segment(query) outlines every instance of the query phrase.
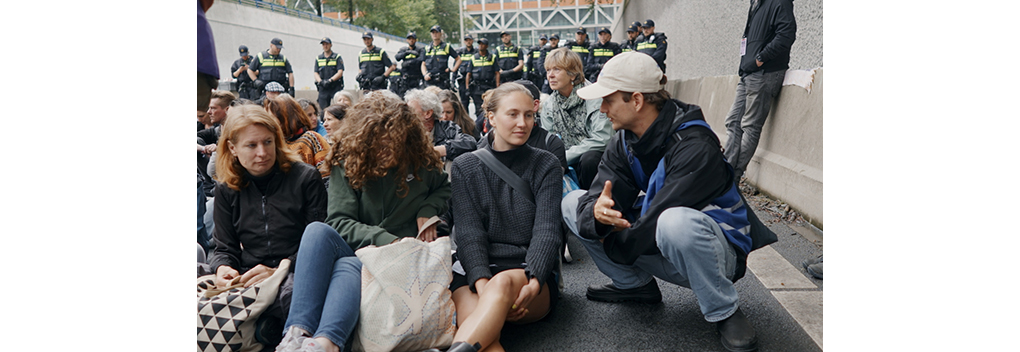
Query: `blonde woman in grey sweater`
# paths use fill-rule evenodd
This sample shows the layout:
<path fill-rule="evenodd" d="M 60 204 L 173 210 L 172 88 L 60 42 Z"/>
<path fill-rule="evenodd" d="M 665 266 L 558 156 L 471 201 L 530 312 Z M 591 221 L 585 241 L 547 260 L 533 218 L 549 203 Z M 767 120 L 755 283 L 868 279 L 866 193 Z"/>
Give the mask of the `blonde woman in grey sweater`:
<path fill-rule="evenodd" d="M 449 351 L 504 351 L 499 342 L 500 331 L 506 322 L 521 324 L 539 321 L 554 307 L 557 287 L 554 274 L 562 240 L 560 233 L 559 205 L 562 191 L 562 171 L 559 160 L 547 151 L 533 148 L 525 144 L 534 125 L 534 101 L 529 91 L 520 84 L 508 83 L 495 89 L 485 104 L 485 115 L 495 130 L 486 137 L 491 139 L 488 147 L 477 152 L 464 154 L 455 160 L 452 168 L 454 216 L 457 220 L 456 233 L 459 261 L 465 272 L 455 274 L 451 288 L 457 309 L 458 331 Z M 533 200 L 506 182 L 479 159 L 479 153 L 491 152 L 495 159 L 524 181 L 533 195 Z"/>

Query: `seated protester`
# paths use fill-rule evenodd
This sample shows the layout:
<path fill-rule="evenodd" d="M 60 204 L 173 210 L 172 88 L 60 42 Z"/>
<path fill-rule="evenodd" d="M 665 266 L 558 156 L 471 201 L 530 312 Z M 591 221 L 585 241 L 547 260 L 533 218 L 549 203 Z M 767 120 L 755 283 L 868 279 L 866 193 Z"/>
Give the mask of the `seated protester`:
<path fill-rule="evenodd" d="M 455 122 L 438 120 L 438 116 L 442 114 L 442 106 L 437 96 L 433 93 L 417 89 L 413 89 L 406 92 L 405 97 L 407 104 L 418 116 L 425 128 L 432 136 L 433 149 L 447 161 L 452 161 L 461 154 L 472 151 L 476 149 L 476 140 L 468 134 L 463 133 L 460 127 Z"/>
<path fill-rule="evenodd" d="M 360 91 L 354 92 L 344 90 L 336 93 L 331 101 L 331 106 L 334 105 L 343 104 L 349 107 L 354 105 L 359 101 L 361 96 Z"/>
<path fill-rule="evenodd" d="M 536 117 L 534 126 L 526 143 L 533 148 L 545 150 L 553 154 L 559 160 L 561 168 L 565 171 L 567 167 L 565 153 L 565 146 L 561 139 L 550 133 L 541 127 Z M 514 82 L 522 85 L 531 93 L 534 100 L 535 110 L 538 110 L 540 102 L 540 91 L 532 82 L 525 80 L 519 80 Z M 491 144 L 491 135 L 486 135 L 490 138 L 482 138 L 478 144 L 478 150 L 487 147 Z"/>
<path fill-rule="evenodd" d="M 265 94 L 254 102 L 258 105 L 264 106 L 266 100 L 275 98 L 282 94 L 286 94 L 283 85 L 277 82 L 269 82 L 265 88 Z"/>
<path fill-rule="evenodd" d="M 613 132 L 612 123 L 600 110 L 601 99 L 584 100 L 577 96 L 577 90 L 591 84 L 584 79 L 582 59 L 567 47 L 550 51 L 546 57 L 545 66 L 550 86 L 553 92 L 547 100 L 542 102 L 541 108 L 542 126 L 550 132 L 560 136 L 567 148 L 566 153 L 567 163 L 577 171 L 579 188 L 588 189 L 597 171 L 600 159 Z"/>
<path fill-rule="evenodd" d="M 247 287 L 270 277 L 283 259 L 296 259 L 303 232 L 308 224 L 326 219 L 327 195 L 318 172 L 310 165 L 303 163 L 295 153 L 286 147 L 282 129 L 277 120 L 261 107 L 252 105 L 235 106 L 230 110 L 217 148 L 229 157 L 219 157 L 213 214 L 216 225 L 213 232 L 214 249 L 208 259 L 210 269 L 216 276 L 215 280 L 217 287 L 228 287 L 232 279 L 239 278 Z M 281 287 L 277 297 L 265 313 L 283 321 L 289 309 L 293 279 L 290 274 Z"/>
<path fill-rule="evenodd" d="M 442 107 L 443 111 L 440 117 L 440 121 L 451 121 L 457 124 L 465 134 L 471 135 L 476 141 L 480 139 L 480 135 L 475 128 L 475 124 L 461 103 L 458 95 L 450 90 L 441 90 L 438 94 Z M 428 89 L 436 86 L 430 86 L 425 89 Z"/>
<path fill-rule="evenodd" d="M 500 332 L 505 322 L 521 324 L 535 322 L 546 316 L 554 305 L 557 295 L 557 286 L 554 277 L 561 242 L 560 221 L 555 214 L 561 194 L 562 171 L 556 158 L 551 153 L 525 145 L 534 124 L 534 101 L 529 91 L 521 85 L 513 82 L 498 86 L 485 104 L 485 112 L 494 130 L 487 137 L 492 143 L 483 150 L 463 155 L 454 162 L 452 173 L 457 182 L 453 184 L 454 215 L 457 219 L 457 255 L 465 273 L 455 273 L 451 288 L 457 311 L 457 330 L 450 351 L 503 350 L 499 343 Z M 491 153 L 496 160 L 525 182 L 533 200 L 503 179 L 480 159 L 479 152 Z"/>
<path fill-rule="evenodd" d="M 331 168 L 331 177 L 328 189 L 329 199 L 326 222 L 355 250 L 370 245 L 383 246 L 405 237 L 415 237 L 424 223 L 432 217 L 446 212 L 451 190 L 447 175 L 442 170 L 442 163 L 431 147 L 429 136 L 410 107 L 389 91 L 379 89 L 348 110 L 335 137 L 328 163 Z M 436 226 L 432 225 L 423 232 L 423 240 L 430 241 L 436 239 Z"/>
<path fill-rule="evenodd" d="M 320 108 L 317 102 L 311 101 L 307 99 L 302 98 L 297 100 L 301 106 L 303 110 L 308 115 L 308 119 L 312 126 L 311 129 L 317 133 L 325 137 L 327 133 L 325 129 L 320 122 L 319 118 L 320 114 Z"/>
<path fill-rule="evenodd" d="M 324 121 L 323 125 L 327 132 L 325 136 L 329 144 L 332 145 L 336 142 L 332 137 L 338 130 L 340 125 L 340 121 L 346 116 L 346 112 L 348 108 L 346 105 L 333 105 L 324 109 Z"/>
<path fill-rule="evenodd" d="M 308 116 L 296 101 L 288 94 L 282 94 L 274 98 L 266 98 L 265 103 L 266 110 L 276 117 L 280 124 L 284 135 L 287 139 L 287 147 L 296 152 L 304 162 L 314 166 L 319 169 L 322 177 L 326 179 L 329 175 L 328 169 L 323 166 L 329 151 L 328 142 L 323 136 L 311 130 Z"/>

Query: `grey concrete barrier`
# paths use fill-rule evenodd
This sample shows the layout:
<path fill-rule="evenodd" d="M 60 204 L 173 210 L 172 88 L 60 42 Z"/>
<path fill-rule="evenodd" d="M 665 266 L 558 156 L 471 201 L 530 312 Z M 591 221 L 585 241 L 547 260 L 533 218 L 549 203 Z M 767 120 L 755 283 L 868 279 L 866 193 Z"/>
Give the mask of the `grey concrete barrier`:
<path fill-rule="evenodd" d="M 792 74 L 800 74 L 802 84 L 807 83 L 806 87 L 785 83 L 771 110 L 763 129 L 759 145 L 745 173 L 747 180 L 765 193 L 780 199 L 802 214 L 805 219 L 821 229 L 823 224 L 823 68 L 818 68 L 809 72 L 799 72 L 787 71 L 788 83 Z M 725 145 L 726 137 L 725 118 L 731 108 L 739 81 L 739 75 L 729 75 L 668 81 L 666 88 L 673 96 L 682 101 L 699 105 L 703 110 L 707 121 Z M 809 82 L 802 78 L 813 73 Z"/>

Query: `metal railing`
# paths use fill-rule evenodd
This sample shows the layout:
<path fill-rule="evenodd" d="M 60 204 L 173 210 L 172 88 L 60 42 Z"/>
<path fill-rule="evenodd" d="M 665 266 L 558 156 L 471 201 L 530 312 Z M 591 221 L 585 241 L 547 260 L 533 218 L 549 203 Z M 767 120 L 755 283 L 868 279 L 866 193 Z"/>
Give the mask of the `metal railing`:
<path fill-rule="evenodd" d="M 342 21 L 317 15 L 313 13 L 289 8 L 273 3 L 256 0 L 234 0 L 241 4 L 258 8 L 262 8 L 274 12 L 282 13 L 287 15 L 334 26 L 351 30 L 361 33 L 366 32 L 372 32 L 375 37 L 383 37 L 392 40 L 403 41 L 404 38 L 394 35 L 374 30 Z"/>

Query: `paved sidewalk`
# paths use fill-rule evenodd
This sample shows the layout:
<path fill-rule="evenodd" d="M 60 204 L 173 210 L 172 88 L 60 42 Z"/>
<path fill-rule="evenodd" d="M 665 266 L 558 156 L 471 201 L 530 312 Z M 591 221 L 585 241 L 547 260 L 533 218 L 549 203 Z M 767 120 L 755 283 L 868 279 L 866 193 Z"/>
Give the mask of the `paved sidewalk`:
<path fill-rule="evenodd" d="M 631 303 L 607 303 L 588 301 L 585 297 L 586 286 L 608 282 L 608 278 L 600 273 L 580 243 L 573 237 L 568 242 L 575 262 L 563 264 L 565 286 L 562 297 L 556 309 L 546 320 L 523 326 L 508 325 L 503 331 L 501 342 L 508 351 L 724 351 L 714 324 L 706 322 L 701 314 L 693 293 L 688 289 L 657 280 L 663 295 L 663 303 L 651 305 Z M 759 351 L 820 351 L 822 343 L 821 329 L 822 313 L 822 281 L 811 278 L 800 265 L 801 260 L 814 258 L 821 254 L 821 247 L 800 235 L 784 222 L 768 223 L 777 219 L 766 212 L 756 209 L 756 213 L 780 237 L 778 242 L 752 253 L 747 274 L 736 285 L 741 301 L 741 307 L 757 331 Z"/>

